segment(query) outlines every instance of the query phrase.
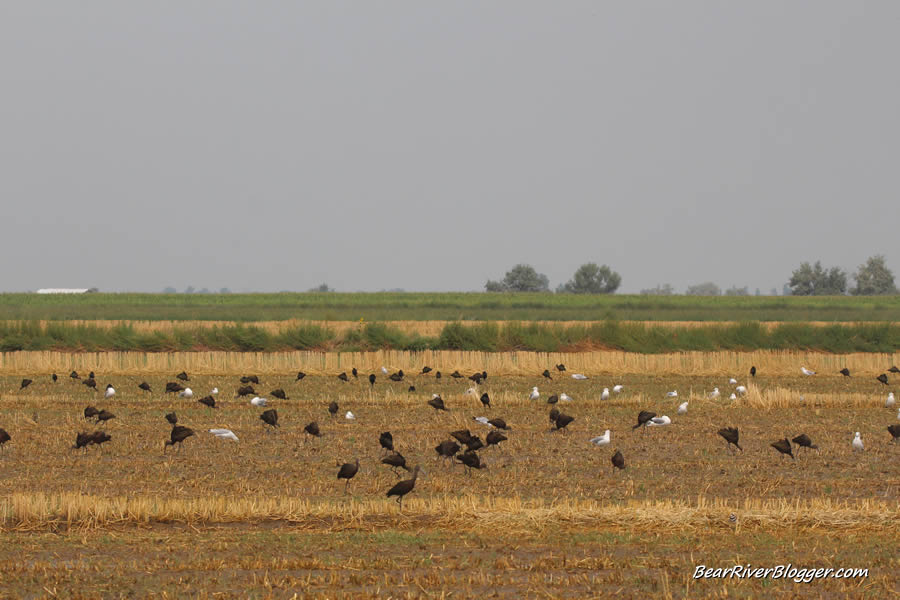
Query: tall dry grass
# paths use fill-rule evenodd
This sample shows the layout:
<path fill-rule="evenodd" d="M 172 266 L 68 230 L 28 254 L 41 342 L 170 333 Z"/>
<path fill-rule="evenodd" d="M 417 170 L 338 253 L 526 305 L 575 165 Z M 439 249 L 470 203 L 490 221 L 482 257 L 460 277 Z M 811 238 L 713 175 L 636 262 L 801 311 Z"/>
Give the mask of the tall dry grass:
<path fill-rule="evenodd" d="M 580 372 L 589 376 L 610 374 L 691 375 L 701 376 L 726 375 L 745 378 L 750 365 L 756 366 L 760 376 L 799 376 L 801 365 L 817 370 L 825 377 L 837 375 L 839 369 L 847 367 L 857 375 L 875 375 L 900 362 L 900 354 L 861 353 L 834 355 L 810 352 L 778 351 L 734 352 L 688 352 L 665 354 L 648 354 L 607 351 L 572 353 L 429 351 L 418 352 L 392 351 L 358 352 L 180 352 L 168 353 L 112 352 L 81 353 L 21 351 L 0 354 L 0 374 L 19 375 L 91 370 L 112 374 L 148 373 L 169 374 L 184 370 L 199 374 L 220 375 L 249 372 L 286 375 L 301 370 L 314 375 L 336 374 L 356 367 L 363 372 L 375 372 L 382 366 L 417 374 L 425 364 L 448 374 L 456 369 L 467 375 L 483 369 L 494 375 L 534 375 L 563 362 L 570 373 Z"/>

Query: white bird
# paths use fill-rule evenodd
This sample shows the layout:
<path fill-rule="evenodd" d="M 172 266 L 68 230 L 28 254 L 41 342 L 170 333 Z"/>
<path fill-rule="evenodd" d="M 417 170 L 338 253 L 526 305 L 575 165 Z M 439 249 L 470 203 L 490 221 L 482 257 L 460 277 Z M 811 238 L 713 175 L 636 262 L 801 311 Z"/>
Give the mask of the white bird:
<path fill-rule="evenodd" d="M 666 396 L 670 398 L 673 398 L 678 397 L 678 393 L 676 389 L 675 391 L 673 391 L 667 392 Z"/>
<path fill-rule="evenodd" d="M 473 387 L 471 387 L 466 390 L 465 395 L 473 396 L 477 396 L 477 390 Z"/>
<path fill-rule="evenodd" d="M 854 438 L 852 442 L 852 446 L 854 451 L 864 451 L 864 446 L 860 436 L 860 432 L 856 432 Z"/>
<path fill-rule="evenodd" d="M 589 440 L 589 442 L 597 446 L 604 446 L 610 444 L 610 430 L 607 429 L 603 435 L 595 437 Z"/>
<path fill-rule="evenodd" d="M 648 426 L 665 426 L 671 424 L 671 419 L 667 416 L 664 415 L 660 417 L 653 417 L 650 421 L 645 424 Z"/>
<path fill-rule="evenodd" d="M 384 366 L 381 367 L 381 372 L 385 375 L 389 374 L 388 373 L 388 371 L 386 367 Z"/>
<path fill-rule="evenodd" d="M 227 439 L 232 440 L 236 442 L 239 441 L 237 436 L 229 429 L 209 429 L 208 431 L 214 435 L 218 438 L 223 439 Z"/>
<path fill-rule="evenodd" d="M 688 409 L 688 401 L 685 401 L 679 405 L 677 412 L 677 414 L 686 414 Z"/>
<path fill-rule="evenodd" d="M 601 400 L 608 400 L 610 395 L 609 390 L 608 388 L 604 388 L 602 393 L 601 396 Z"/>
<path fill-rule="evenodd" d="M 801 366 L 801 370 L 804 375 L 811 376 L 816 374 L 816 372 L 812 370 L 808 369 L 804 366 Z"/>
<path fill-rule="evenodd" d="M 730 378 L 729 380 L 729 384 L 733 385 L 737 384 L 737 380 L 734 378 Z"/>
<path fill-rule="evenodd" d="M 193 393 L 191 389 L 192 388 L 186 388 L 180 392 L 179 393 L 180 397 L 189 399 L 193 397 Z"/>
<path fill-rule="evenodd" d="M 537 400 L 540 396 L 539 392 L 537 387 L 533 387 L 533 389 L 530 395 L 530 400 Z"/>
<path fill-rule="evenodd" d="M 619 385 L 615 385 L 612 389 L 613 392 L 617 394 L 622 392 L 624 388 L 625 387 L 621 384 L 617 384 Z"/>
<path fill-rule="evenodd" d="M 482 424 L 490 427 L 489 419 L 487 417 L 481 416 L 480 416 L 472 418 L 476 421 Z"/>
<path fill-rule="evenodd" d="M 116 392 L 114 388 L 111 384 L 108 384 L 105 393 L 105 398 L 109 399 L 113 397 L 114 396 Z"/>
<path fill-rule="evenodd" d="M 250 404 L 257 407 L 266 406 L 267 404 L 267 398 L 255 397 L 254 398 L 250 400 Z"/>
<path fill-rule="evenodd" d="M 890 407 L 894 406 L 895 402 L 895 398 L 893 392 L 890 392 L 887 398 L 885 403 L 885 407 Z"/>
<path fill-rule="evenodd" d="M 736 393 L 742 396 L 746 394 L 747 390 L 745 386 L 741 385 L 735 388 Z"/>
<path fill-rule="evenodd" d="M 355 420 L 356 418 L 354 414 L 350 411 L 347 411 L 345 415 L 345 419 L 350 420 Z"/>
<path fill-rule="evenodd" d="M 572 398 L 565 393 L 561 393 L 559 396 L 559 401 L 562 402 L 571 402 Z"/>
<path fill-rule="evenodd" d="M 729 397 L 730 400 L 735 400 L 737 399 L 737 395 L 734 393 L 732 393 Z"/>
<path fill-rule="evenodd" d="M 572 378 L 576 380 L 584 380 L 588 379 L 588 377 L 582 374 L 578 373 L 575 373 L 571 375 Z"/>
<path fill-rule="evenodd" d="M 219 392 L 218 388 L 216 387 L 214 387 L 211 392 L 211 395 L 217 395 Z"/>
<path fill-rule="evenodd" d="M 716 386 L 713 391 L 708 394 L 708 398 L 713 399 L 718 398 L 720 395 L 719 389 Z"/>

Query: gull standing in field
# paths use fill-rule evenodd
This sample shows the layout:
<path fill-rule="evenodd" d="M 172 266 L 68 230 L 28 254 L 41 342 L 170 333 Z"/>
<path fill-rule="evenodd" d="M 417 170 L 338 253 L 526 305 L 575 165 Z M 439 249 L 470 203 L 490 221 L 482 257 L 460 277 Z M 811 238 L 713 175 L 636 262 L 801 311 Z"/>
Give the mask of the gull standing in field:
<path fill-rule="evenodd" d="M 816 372 L 805 367 L 806 366 L 801 366 L 801 370 L 803 374 L 807 376 L 811 376 L 816 375 Z"/>
<path fill-rule="evenodd" d="M 731 393 L 730 397 L 729 395 L 729 400 L 733 400 L 732 401 L 737 399 L 737 395 L 735 393 Z"/>
<path fill-rule="evenodd" d="M 232 440 L 236 442 L 239 441 L 238 437 L 229 429 L 217 429 L 209 429 L 208 431 L 218 438 L 221 439 L 227 439 Z"/>
<path fill-rule="evenodd" d="M 540 395 L 540 394 L 537 387 L 533 387 L 533 388 L 529 398 L 531 399 L 529 400 L 535 400 L 539 399 Z"/>
<path fill-rule="evenodd" d="M 864 451 L 864 446 L 860 436 L 860 432 L 856 432 L 854 438 L 852 442 L 852 447 L 854 451 Z"/>
<path fill-rule="evenodd" d="M 211 395 L 217 395 L 219 392 L 218 388 L 216 387 L 214 387 L 211 392 Z"/>
<path fill-rule="evenodd" d="M 487 417 L 481 416 L 477 416 L 472 419 L 481 424 L 487 426 L 491 426 Z"/>
<path fill-rule="evenodd" d="M 729 384 L 734 385 L 738 383 L 736 379 L 732 377 L 732 378 L 729 379 Z"/>
<path fill-rule="evenodd" d="M 345 415 L 345 419 L 348 420 L 356 420 L 356 417 L 351 411 L 347 411 Z"/>
<path fill-rule="evenodd" d="M 115 394 L 116 392 L 114 388 L 111 384 L 108 384 L 106 388 L 105 394 L 105 398 L 107 399 L 111 398 L 116 395 Z"/>
<path fill-rule="evenodd" d="M 571 375 L 571 378 L 577 380 L 585 380 L 589 378 L 585 374 L 576 373 Z"/>
<path fill-rule="evenodd" d="M 895 405 L 895 398 L 893 392 L 890 392 L 887 398 L 885 403 L 885 407 L 889 408 Z"/>
<path fill-rule="evenodd" d="M 250 404 L 253 406 L 258 407 L 263 407 L 267 405 L 267 400 L 266 398 L 262 398 L 257 396 L 250 400 Z"/>
<path fill-rule="evenodd" d="M 185 389 L 179 392 L 179 397 L 189 399 L 193 397 L 193 393 L 191 389 L 192 388 L 185 388 Z"/>
<path fill-rule="evenodd" d="M 589 440 L 589 442 L 597 446 L 604 446 L 609 444 L 611 439 L 610 436 L 610 430 L 607 429 L 603 435 L 595 437 Z"/>
<path fill-rule="evenodd" d="M 616 384 L 612 389 L 613 392 L 617 394 L 621 393 L 625 387 L 621 384 Z"/>
<path fill-rule="evenodd" d="M 388 371 L 386 367 L 384 366 L 381 367 L 381 371 L 384 375 L 388 375 Z"/>
<path fill-rule="evenodd" d="M 672 391 L 668 392 L 667 392 L 666 396 L 669 398 L 676 398 L 678 397 L 678 393 L 677 390 Z"/>
<path fill-rule="evenodd" d="M 609 399 L 610 393 L 608 388 L 604 388 L 601 395 L 601 400 L 605 401 Z"/>
<path fill-rule="evenodd" d="M 651 418 L 649 422 L 648 421 L 646 425 L 649 427 L 656 426 L 665 426 L 671 424 L 671 419 L 667 416 L 664 415 L 660 417 L 655 417 Z"/>
<path fill-rule="evenodd" d="M 686 414 L 688 410 L 688 401 L 684 401 L 686 402 L 681 403 L 678 408 L 677 410 L 677 414 Z"/>
<path fill-rule="evenodd" d="M 561 393 L 559 396 L 559 401 L 562 402 L 571 402 L 572 398 L 565 393 Z"/>
<path fill-rule="evenodd" d="M 466 389 L 465 395 L 472 396 L 474 397 L 477 396 L 477 390 L 473 387 Z"/>
<path fill-rule="evenodd" d="M 741 396 L 745 395 L 747 392 L 746 386 L 740 385 L 735 388 L 736 393 L 740 395 Z"/>
<path fill-rule="evenodd" d="M 713 399 L 718 398 L 720 395 L 719 389 L 716 386 L 713 391 L 708 394 L 708 398 Z"/>

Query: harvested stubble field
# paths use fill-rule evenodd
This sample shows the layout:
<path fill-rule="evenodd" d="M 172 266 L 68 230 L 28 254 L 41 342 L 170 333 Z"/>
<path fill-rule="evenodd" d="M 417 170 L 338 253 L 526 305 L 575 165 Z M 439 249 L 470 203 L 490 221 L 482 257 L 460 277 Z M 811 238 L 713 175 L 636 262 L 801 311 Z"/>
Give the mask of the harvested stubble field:
<path fill-rule="evenodd" d="M 897 593 L 895 539 L 900 526 L 898 445 L 891 444 L 886 425 L 898 422 L 896 411 L 883 408 L 888 388 L 873 379 L 879 357 L 869 356 L 853 377 L 800 375 L 798 356 L 782 356 L 791 364 L 748 380 L 742 367 L 756 356 L 722 360 L 750 391 L 737 401 L 707 399 L 705 393 L 716 386 L 726 395 L 732 390 L 724 374 L 652 375 L 622 368 L 613 375 L 590 370 L 587 382 L 535 374 L 493 375 L 477 388 L 491 396 L 492 410 L 464 392 L 473 382 L 417 375 L 402 383 L 390 383 L 380 374 L 373 390 L 363 378 L 344 383 L 325 370 L 298 382 L 287 370 L 243 371 L 191 376 L 194 401 L 162 394 L 167 378 L 152 370 L 95 368 L 100 389 L 112 382 L 118 392 L 111 401 L 62 375 L 55 385 L 44 370 L 33 370 L 35 383 L 19 392 L 20 366 L 0 365 L 0 423 L 13 437 L 1 454 L 4 494 L 0 504 L 0 574 L 7 595 L 86 597 L 121 595 L 279 597 L 317 595 L 354 597 L 497 596 L 585 597 L 616 593 L 634 597 L 815 597 L 831 594 L 878 598 Z M 798 583 L 768 580 L 720 581 L 691 579 L 695 564 L 724 567 L 745 563 L 768 567 L 790 562 L 801 567 L 838 566 L 870 568 L 868 578 Z M 512 428 L 502 446 L 480 452 L 489 468 L 469 475 L 439 460 L 433 449 L 451 431 L 466 428 L 483 437 L 488 430 L 471 419 L 476 415 L 503 416 Z M 426 472 L 400 508 L 384 494 L 399 478 L 380 462 L 379 433 L 388 429 L 410 465 L 421 464 Z M 80 416 L 88 403 L 116 414 L 106 427 L 113 441 L 86 454 L 71 449 L 76 432 L 96 429 Z M 260 373 L 258 390 L 279 413 L 281 429 L 264 433 L 258 409 L 235 397 L 239 374 Z M 820 448 L 793 461 L 778 455 L 768 443 L 806 432 Z M 563 391 L 574 399 L 559 409 L 575 417 L 567 432 L 550 432 L 545 397 Z M 170 429 L 162 415 L 172 410 L 198 433 L 177 450 L 162 451 Z M 630 430 L 641 408 L 672 416 L 672 426 L 637 432 Z M 715 432 L 724 425 L 739 426 L 744 453 L 731 454 Z M 347 493 L 336 479 L 338 464 L 359 458 L 361 466 Z M 237 443 L 213 438 L 207 428 L 230 427 L 241 439 Z M 425 404 L 433 392 L 441 394 L 451 411 L 438 414 Z M 211 410 L 195 401 L 216 386 L 220 407 Z M 417 373 L 419 364 L 388 356 L 387 366 Z M 627 470 L 614 473 L 609 459 L 616 448 L 624 453 Z M 597 449 L 587 441 L 611 428 L 613 444 Z M 854 431 L 861 431 L 867 451 L 854 454 L 849 446 Z M 316 420 L 324 435 L 314 439 L 303 433 L 304 424 Z M 622 383 L 626 391 L 603 402 L 601 390 Z M 361 354 L 359 366 L 368 375 L 378 358 Z M 341 405 L 338 418 L 331 418 L 325 407 L 333 399 Z M 289 400 L 275 400 L 267 392 L 284 388 Z M 532 385 L 541 388 L 541 401 L 527 399 Z M 678 402 L 690 401 L 687 415 L 675 415 Z M 567 363 L 593 365 L 586 357 L 570 356 Z M 144 379 L 155 389 L 151 395 L 136 389 Z M 664 397 L 673 388 L 680 392 L 677 400 Z M 348 409 L 357 416 L 351 423 L 342 416 Z M 431 356 L 450 366 L 453 357 Z"/>

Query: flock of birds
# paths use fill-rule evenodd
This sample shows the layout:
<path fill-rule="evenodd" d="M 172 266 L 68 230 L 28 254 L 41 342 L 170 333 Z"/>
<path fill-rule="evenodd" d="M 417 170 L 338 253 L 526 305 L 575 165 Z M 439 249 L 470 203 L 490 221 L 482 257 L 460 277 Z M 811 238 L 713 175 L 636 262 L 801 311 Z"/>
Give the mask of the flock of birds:
<path fill-rule="evenodd" d="M 512 429 L 502 417 L 475 416 L 473 421 L 490 428 L 484 439 L 466 429 L 449 432 L 449 439 L 441 442 L 434 449 L 440 458 L 463 465 L 467 474 L 487 467 L 478 453 L 508 440 L 506 434 Z M 401 509 L 404 496 L 413 491 L 420 472 L 424 474 L 419 465 L 410 469 L 404 456 L 394 448 L 393 434 L 386 430 L 379 435 L 379 442 L 382 452 L 388 452 L 380 461 L 399 476 L 399 468 L 412 473 L 411 478 L 398 482 L 387 491 L 387 497 L 395 497 Z M 572 398 L 562 393 L 550 395 L 545 402 L 551 407 L 548 415 L 552 431 L 565 431 L 576 418 L 559 410 L 557 404 L 571 402 Z M 807 434 L 802 433 L 790 439 L 784 438 L 769 444 L 781 455 L 795 459 L 801 449 L 813 450 L 818 448 Z M 173 427 L 164 443 L 164 452 L 170 446 L 181 449 L 185 441 L 197 434 L 192 428 L 179 424 L 175 411 L 165 414 L 166 421 Z M 258 376 L 248 375 L 240 378 L 236 398 L 250 397 L 250 406 L 266 408 L 268 400 L 259 396 L 253 386 L 260 384 Z M 112 439 L 104 430 L 77 432 L 73 448 L 86 452 L 91 445 L 100 448 Z M 646 410 L 640 410 L 632 430 L 669 426 L 673 423 L 671 417 Z M 189 374 L 183 371 L 175 376 L 177 380 L 166 384 L 165 393 L 192 400 L 194 393 L 186 384 L 190 381 Z M 742 452 L 738 427 L 728 426 L 716 431 L 732 453 Z M 342 464 L 337 473 L 337 480 L 345 480 L 345 494 L 359 470 L 359 458 Z M 83 410 L 84 420 L 94 420 L 98 425 L 116 418 L 110 411 L 90 405 Z M 278 411 L 267 407 L 259 416 L 264 428 L 271 430 L 279 428 Z M 84 379 L 74 370 L 69 377 L 96 392 L 98 385 L 93 371 Z M 230 429 L 214 428 L 207 431 L 217 438 L 238 442 L 238 436 Z M 589 439 L 590 444 L 600 447 L 612 445 L 611 431 L 607 429 L 603 434 Z M 450 411 L 439 394 L 433 394 L 426 404 L 437 412 Z M 218 387 L 196 401 L 212 409 L 217 408 Z M 614 470 L 624 470 L 626 466 L 624 455 L 617 448 L 609 459 Z M 484 408 L 491 408 L 491 400 L 487 392 L 478 396 L 476 388 L 468 388 L 466 395 L 478 397 Z M 402 370 L 392 373 L 382 366 L 381 371 L 391 382 L 403 382 L 406 376 Z M 319 438 L 322 434 L 317 422 L 313 420 L 303 428 L 304 433 Z M 735 386 L 731 399 L 747 394 L 747 388 L 731 377 L 728 383 Z M 621 394 L 625 387 L 621 384 L 602 390 L 601 400 L 608 400 L 611 394 Z M 477 385 L 488 379 L 487 371 L 481 371 L 467 377 Z M 851 444 L 853 451 L 864 451 L 860 432 L 856 432 Z M 892 442 L 900 438 L 900 423 L 887 426 Z M 344 383 L 360 375 L 354 367 L 349 375 L 344 371 L 336 377 Z M 0 451 L 11 439 L 10 433 L 0 427 Z M 289 399 L 283 388 L 270 390 L 269 396 L 283 400 Z M 102 394 L 106 400 L 114 398 L 117 390 L 109 383 Z M 327 408 L 332 418 L 341 411 L 336 401 L 331 401 Z M 528 396 L 530 401 L 539 401 L 542 395 L 536 385 Z M 685 401 L 678 406 L 677 415 L 687 414 L 689 402 Z M 145 381 L 136 386 L 144 392 L 152 393 L 152 387 Z M 884 402 L 887 407 L 894 407 L 895 399 L 892 391 Z M 719 398 L 721 394 L 717 387 L 706 396 L 711 399 Z M 19 389 L 23 390 L 33 383 L 32 379 L 24 378 Z M 803 366 L 800 371 L 807 376 L 815 376 L 816 372 Z M 875 378 L 883 384 L 888 385 L 888 375 L 882 374 Z M 369 374 L 367 378 L 370 386 L 376 385 L 377 375 Z M 558 374 L 567 372 L 564 363 L 554 366 Z M 587 376 L 577 373 L 569 375 L 576 380 L 587 380 Z M 461 380 L 466 377 L 455 370 L 449 377 Z M 554 376 L 547 368 L 541 375 L 549 381 Z M 343 417 L 350 422 L 357 418 L 348 410 Z M 434 370 L 425 365 L 420 375 L 429 375 Z M 667 398 L 678 398 L 677 389 L 666 393 Z M 851 376 L 850 371 L 846 367 L 838 372 L 847 378 Z M 300 370 L 295 378 L 298 382 L 307 375 Z M 757 370 L 754 365 L 749 371 L 751 378 L 756 376 Z M 887 372 L 900 373 L 900 369 L 893 365 Z M 435 378 L 442 379 L 441 371 L 434 371 Z M 57 382 L 59 377 L 53 373 L 50 380 Z M 410 384 L 408 391 L 415 392 L 415 386 Z"/>

